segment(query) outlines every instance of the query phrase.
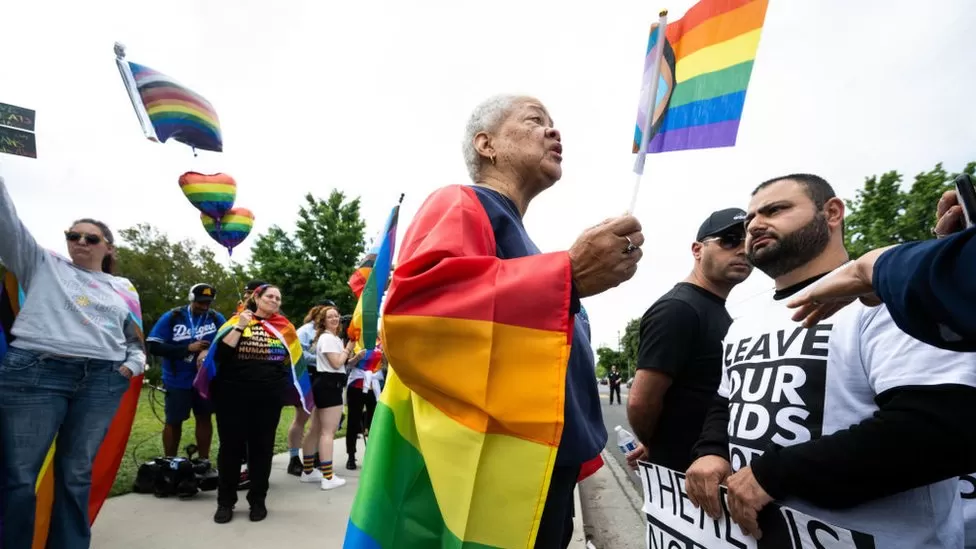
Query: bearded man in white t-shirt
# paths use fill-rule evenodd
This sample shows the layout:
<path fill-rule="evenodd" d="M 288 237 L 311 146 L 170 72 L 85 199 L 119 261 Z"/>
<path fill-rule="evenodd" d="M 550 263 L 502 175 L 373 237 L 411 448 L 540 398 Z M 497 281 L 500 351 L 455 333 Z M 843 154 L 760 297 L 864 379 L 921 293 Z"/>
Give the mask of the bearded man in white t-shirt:
<path fill-rule="evenodd" d="M 858 302 L 807 330 L 791 319 L 794 311 L 785 307 L 788 298 L 849 260 L 843 244 L 844 205 L 827 182 L 815 175 L 795 174 L 766 181 L 753 192 L 746 220 L 746 250 L 751 263 L 775 280 L 775 292 L 756 301 L 745 316 L 735 319 L 723 342 L 724 368 L 718 395 L 693 454 L 697 458 L 687 472 L 688 497 L 713 517 L 720 516 L 719 483 L 728 484 L 728 511 L 747 534 L 762 537 L 756 521 L 759 511 L 773 499 L 829 523 L 874 537 L 875 547 L 900 549 L 962 549 L 963 523 L 957 477 L 976 468 L 976 356 L 941 350 L 914 339 L 899 330 L 884 307 L 868 307 Z"/>

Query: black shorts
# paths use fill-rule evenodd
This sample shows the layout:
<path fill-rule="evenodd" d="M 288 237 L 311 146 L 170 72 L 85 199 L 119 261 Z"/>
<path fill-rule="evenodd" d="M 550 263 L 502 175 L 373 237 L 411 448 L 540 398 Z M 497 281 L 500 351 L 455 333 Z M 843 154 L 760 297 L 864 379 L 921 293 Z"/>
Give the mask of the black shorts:
<path fill-rule="evenodd" d="M 189 418 L 192 410 L 194 416 L 198 418 L 209 416 L 212 412 L 212 408 L 209 401 L 202 398 L 194 388 L 187 389 L 167 388 L 164 402 L 166 423 L 170 425 L 178 425 Z"/>
<path fill-rule="evenodd" d="M 343 393 L 347 378 L 346 374 L 329 372 L 317 372 L 312 387 L 314 403 L 317 408 L 328 408 L 343 405 Z"/>

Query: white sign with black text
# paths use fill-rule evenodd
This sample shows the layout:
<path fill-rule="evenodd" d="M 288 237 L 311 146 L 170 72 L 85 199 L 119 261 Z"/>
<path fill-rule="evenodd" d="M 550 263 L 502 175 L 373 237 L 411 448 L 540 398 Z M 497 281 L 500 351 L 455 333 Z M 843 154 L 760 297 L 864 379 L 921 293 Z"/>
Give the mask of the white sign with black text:
<path fill-rule="evenodd" d="M 647 549 L 876 549 L 872 535 L 837 527 L 785 506 L 770 504 L 759 515 L 759 526 L 763 533 L 761 541 L 745 535 L 731 519 L 727 509 L 727 492 L 722 486 L 723 517 L 718 520 L 711 519 L 701 509 L 697 509 L 688 498 L 684 474 L 652 463 L 640 462 L 640 472 L 644 493 L 644 512 L 647 519 Z"/>

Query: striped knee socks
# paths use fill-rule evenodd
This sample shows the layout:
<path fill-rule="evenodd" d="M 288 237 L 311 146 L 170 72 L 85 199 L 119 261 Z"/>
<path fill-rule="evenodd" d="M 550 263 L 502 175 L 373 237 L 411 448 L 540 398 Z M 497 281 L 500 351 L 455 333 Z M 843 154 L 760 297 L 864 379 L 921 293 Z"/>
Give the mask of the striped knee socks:
<path fill-rule="evenodd" d="M 325 461 L 321 462 L 320 466 L 320 470 L 322 474 L 325 479 L 333 479 L 333 467 L 331 459 L 330 461 Z"/>
<path fill-rule="evenodd" d="M 315 455 L 307 455 L 303 457 L 303 471 L 305 475 L 310 474 L 314 471 L 315 467 Z"/>

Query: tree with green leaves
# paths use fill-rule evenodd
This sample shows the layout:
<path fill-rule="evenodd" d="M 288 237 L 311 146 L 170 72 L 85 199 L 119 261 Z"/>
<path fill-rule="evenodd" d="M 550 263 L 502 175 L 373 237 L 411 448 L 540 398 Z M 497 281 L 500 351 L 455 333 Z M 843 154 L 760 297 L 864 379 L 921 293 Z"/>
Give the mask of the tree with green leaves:
<path fill-rule="evenodd" d="M 218 262 L 214 253 L 209 249 L 199 246 L 190 240 L 174 242 L 149 224 L 140 224 L 120 232 L 121 241 L 117 249 L 118 265 L 118 274 L 129 279 L 139 292 L 144 328 L 147 334 L 159 317 L 168 310 L 188 303 L 188 292 L 195 283 L 206 283 L 215 287 L 217 295 L 212 307 L 226 316 L 233 313 L 240 298 L 239 280 L 247 276 L 239 266 L 236 275 Z"/>
<path fill-rule="evenodd" d="M 310 194 L 305 195 L 305 204 L 300 207 L 295 233 L 291 235 L 278 226 L 272 226 L 268 232 L 260 236 L 252 248 L 252 276 L 281 287 L 283 297 L 282 309 L 284 314 L 295 323 L 300 322 L 309 308 L 322 299 L 332 299 L 342 312 L 352 314 L 356 301 L 347 283 L 364 249 L 364 223 L 360 216 L 360 202 L 358 198 L 348 201 L 342 192 L 334 189 L 326 200 L 317 199 Z"/>
<path fill-rule="evenodd" d="M 620 369 L 625 381 L 634 377 L 636 371 L 640 336 L 640 318 L 634 318 L 629 321 L 626 326 L 621 340 L 622 354 L 625 366 Z"/>
<path fill-rule="evenodd" d="M 852 258 L 856 258 L 871 250 L 889 245 L 932 238 L 931 229 L 934 225 L 936 205 L 943 192 L 954 188 L 952 182 L 958 174 L 948 174 L 940 162 L 930 171 L 917 174 L 911 186 L 907 191 L 902 188 L 902 175 L 896 171 L 890 171 L 879 176 L 873 175 L 865 179 L 864 187 L 858 190 L 854 200 L 847 200 L 848 215 L 845 219 L 845 245 Z M 972 175 L 976 172 L 976 162 L 969 162 L 963 172 Z"/>

